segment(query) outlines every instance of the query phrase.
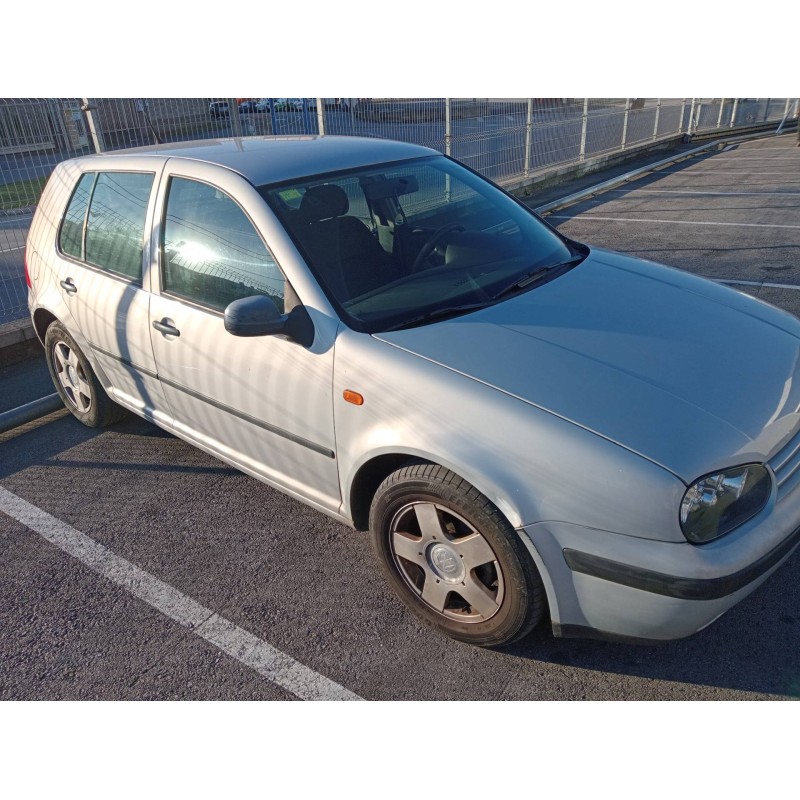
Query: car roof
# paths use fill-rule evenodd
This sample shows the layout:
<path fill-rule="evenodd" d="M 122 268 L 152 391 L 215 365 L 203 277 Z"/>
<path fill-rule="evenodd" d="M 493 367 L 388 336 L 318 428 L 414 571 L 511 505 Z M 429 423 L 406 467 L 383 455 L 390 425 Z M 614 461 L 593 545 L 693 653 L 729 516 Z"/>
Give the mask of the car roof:
<path fill-rule="evenodd" d="M 184 158 L 218 164 L 240 173 L 255 185 L 274 183 L 334 171 L 369 166 L 375 164 L 440 154 L 433 149 L 413 144 L 375 138 L 348 136 L 274 136 L 203 140 L 165 144 L 115 151 L 96 157 L 101 158 L 148 156 L 160 155 L 171 158 Z"/>

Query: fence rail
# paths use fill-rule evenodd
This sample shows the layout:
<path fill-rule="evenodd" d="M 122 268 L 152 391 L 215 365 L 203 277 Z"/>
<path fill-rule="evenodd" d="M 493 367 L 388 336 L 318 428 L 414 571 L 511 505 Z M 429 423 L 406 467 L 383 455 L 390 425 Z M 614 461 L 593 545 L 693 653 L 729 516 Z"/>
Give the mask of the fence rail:
<path fill-rule="evenodd" d="M 765 123 L 778 123 L 797 114 L 797 99 L 529 98 L 525 99 L 437 98 L 204 98 L 183 99 L 145 98 L 81 98 L 35 99 L 0 99 L 0 324 L 27 314 L 27 293 L 23 273 L 24 245 L 33 210 L 49 174 L 59 161 L 81 155 L 161 143 L 240 136 L 333 134 L 390 138 L 422 144 L 447 153 L 503 186 L 514 184 L 552 168 L 576 164 L 601 154 L 611 154 L 686 135 L 744 128 Z"/>

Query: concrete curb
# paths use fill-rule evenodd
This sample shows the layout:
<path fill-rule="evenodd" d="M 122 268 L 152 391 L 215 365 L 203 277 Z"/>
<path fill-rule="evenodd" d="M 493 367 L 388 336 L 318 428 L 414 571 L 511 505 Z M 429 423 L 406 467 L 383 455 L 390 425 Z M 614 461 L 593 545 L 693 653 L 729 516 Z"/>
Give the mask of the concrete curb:
<path fill-rule="evenodd" d="M 41 345 L 37 337 L 30 318 L 25 318 L 0 325 L 0 367 L 20 362 L 29 358 L 41 351 Z"/>
<path fill-rule="evenodd" d="M 65 407 L 59 395 L 55 393 L 0 414 L 0 434 L 44 416 L 48 415 Z"/>

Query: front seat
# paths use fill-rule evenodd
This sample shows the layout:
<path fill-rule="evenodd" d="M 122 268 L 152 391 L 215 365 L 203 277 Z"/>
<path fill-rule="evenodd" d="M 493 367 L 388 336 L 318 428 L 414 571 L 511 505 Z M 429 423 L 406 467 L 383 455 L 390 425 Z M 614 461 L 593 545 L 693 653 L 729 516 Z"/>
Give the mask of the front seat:
<path fill-rule="evenodd" d="M 339 302 L 359 296 L 396 278 L 393 257 L 384 250 L 362 221 L 352 216 L 347 216 L 349 201 L 345 191 L 337 185 L 325 184 L 307 188 L 296 216 L 292 222 L 292 226 L 322 278 L 330 288 Z"/>

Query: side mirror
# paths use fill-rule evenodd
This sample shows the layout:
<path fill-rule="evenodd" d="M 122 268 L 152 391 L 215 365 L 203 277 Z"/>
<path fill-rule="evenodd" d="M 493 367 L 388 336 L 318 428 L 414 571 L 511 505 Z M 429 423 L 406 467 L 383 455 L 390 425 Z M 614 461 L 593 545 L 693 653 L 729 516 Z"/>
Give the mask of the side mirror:
<path fill-rule="evenodd" d="M 276 335 L 283 335 L 305 347 L 310 347 L 314 339 L 314 326 L 304 306 L 297 306 L 287 315 L 282 315 L 272 299 L 265 295 L 256 295 L 234 301 L 227 306 L 224 313 L 224 328 L 233 335 L 244 337 Z"/>

